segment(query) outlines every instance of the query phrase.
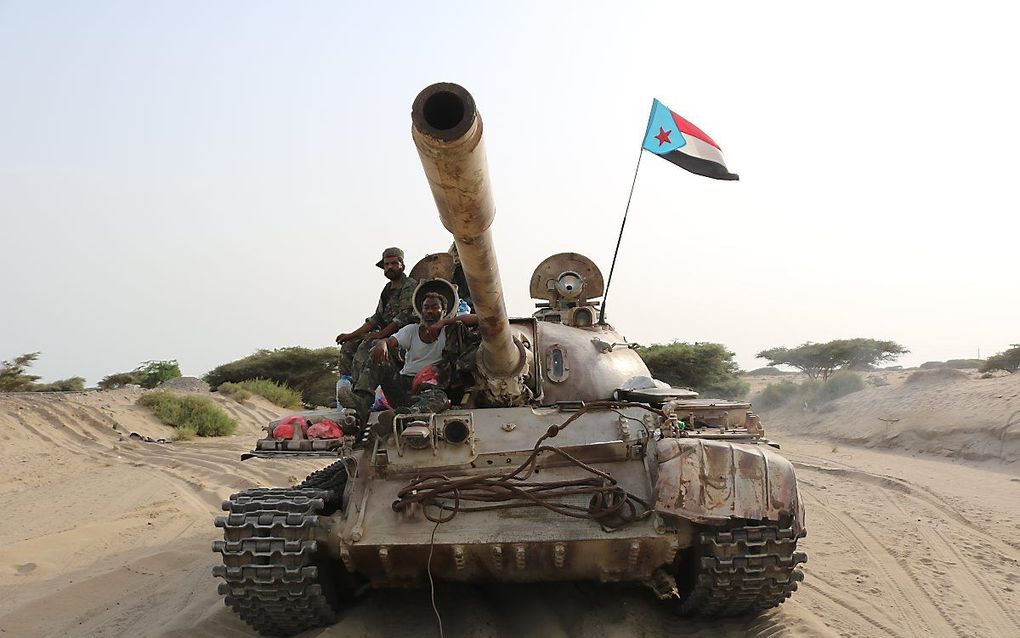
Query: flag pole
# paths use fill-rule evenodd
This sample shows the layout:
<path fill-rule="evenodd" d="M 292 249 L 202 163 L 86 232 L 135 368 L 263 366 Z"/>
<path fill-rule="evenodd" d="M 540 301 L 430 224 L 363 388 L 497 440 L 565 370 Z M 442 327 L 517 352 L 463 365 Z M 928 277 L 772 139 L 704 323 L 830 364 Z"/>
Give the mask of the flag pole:
<path fill-rule="evenodd" d="M 631 202 L 644 149 L 644 145 L 642 143 L 639 153 L 632 182 L 625 209 L 625 213 L 622 221 L 608 279 L 600 308 L 598 324 L 604 325 L 605 308 L 612 279 L 616 261 Z"/>

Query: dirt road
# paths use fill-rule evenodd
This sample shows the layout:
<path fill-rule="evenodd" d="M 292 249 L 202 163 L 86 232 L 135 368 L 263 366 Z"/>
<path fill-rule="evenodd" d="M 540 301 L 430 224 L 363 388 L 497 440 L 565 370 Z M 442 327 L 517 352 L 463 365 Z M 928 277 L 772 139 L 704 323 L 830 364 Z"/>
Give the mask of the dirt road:
<path fill-rule="evenodd" d="M 883 636 L 1020 636 L 1020 469 L 1015 464 L 976 466 L 791 438 L 772 432 L 795 463 L 807 506 L 809 535 L 802 545 L 810 556 L 803 585 L 790 601 L 756 619 L 714 623 L 680 621 L 659 607 L 643 589 L 590 583 L 525 586 L 439 586 L 437 598 L 447 636 Z M 292 483 L 321 464 L 237 460 L 249 448 L 259 426 L 278 412 L 266 402 L 239 405 L 218 398 L 242 422 L 238 437 L 171 444 L 146 443 L 129 437 L 132 430 L 155 438 L 166 433 L 135 405 L 131 393 L 65 396 L 0 396 L 0 499 L 5 515 L 0 530 L 0 636 L 250 636 L 246 627 L 223 605 L 210 571 L 218 558 L 209 550 L 220 500 L 246 486 Z M 336 625 L 307 636 L 436 636 L 436 622 L 424 591 L 372 593 Z"/>

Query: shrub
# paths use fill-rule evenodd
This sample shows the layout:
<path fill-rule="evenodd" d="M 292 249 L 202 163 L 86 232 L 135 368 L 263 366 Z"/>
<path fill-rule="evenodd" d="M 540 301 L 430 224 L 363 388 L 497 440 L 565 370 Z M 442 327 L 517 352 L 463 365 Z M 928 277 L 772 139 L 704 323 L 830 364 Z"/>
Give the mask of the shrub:
<path fill-rule="evenodd" d="M 240 403 L 251 398 L 252 394 L 246 389 L 237 384 L 231 382 L 227 382 L 222 384 L 217 388 L 217 392 L 234 400 Z"/>
<path fill-rule="evenodd" d="M 46 384 L 35 384 L 31 386 L 30 390 L 36 392 L 73 392 L 84 391 L 85 387 L 85 379 L 82 377 L 71 377 L 71 378 L 59 380 Z"/>
<path fill-rule="evenodd" d="M 825 382 L 813 379 L 806 380 L 799 384 L 788 381 L 767 385 L 752 401 L 753 405 L 760 410 L 768 410 L 783 406 L 794 400 L 805 403 L 808 407 L 820 404 L 825 404 L 841 397 L 863 389 L 866 385 L 863 377 L 857 373 L 846 371 L 839 371 L 830 376 L 829 380 Z M 826 407 L 823 411 L 832 411 Z"/>
<path fill-rule="evenodd" d="M 914 384 L 918 383 L 935 382 L 966 379 L 967 375 L 959 370 L 947 367 L 924 370 L 918 370 L 913 372 L 906 378 L 905 383 Z"/>
<path fill-rule="evenodd" d="M 119 388 L 129 385 L 138 385 L 144 388 L 151 389 L 156 387 L 165 381 L 176 378 L 181 377 L 179 365 L 176 360 L 154 360 L 143 362 L 133 371 L 112 374 L 105 377 L 97 384 L 98 388 L 106 390 Z"/>
<path fill-rule="evenodd" d="M 118 389 L 130 385 L 141 385 L 143 378 L 143 374 L 135 370 L 131 372 L 117 373 L 108 375 L 98 382 L 97 387 L 103 390 Z"/>
<path fill-rule="evenodd" d="M 727 380 L 720 381 L 712 385 L 701 390 L 700 394 L 702 398 L 737 399 L 744 399 L 750 390 L 750 384 L 742 379 L 735 377 Z"/>
<path fill-rule="evenodd" d="M 142 363 L 135 371 L 140 372 L 142 376 L 140 385 L 145 388 L 154 388 L 165 381 L 182 376 L 177 360 L 167 360 L 163 361 L 147 361 Z"/>
<path fill-rule="evenodd" d="M 301 394 L 286 386 L 266 379 L 253 379 L 234 384 L 223 384 L 224 385 L 233 385 L 250 396 L 250 393 L 257 394 L 275 404 L 285 408 L 298 409 L 302 408 L 302 399 Z M 220 391 L 223 387 L 221 384 Z"/>
<path fill-rule="evenodd" d="M 1011 348 L 990 357 L 979 367 L 979 372 L 990 372 L 996 370 L 1002 370 L 1011 373 L 1013 373 L 1020 369 L 1020 344 L 1013 344 Z"/>
<path fill-rule="evenodd" d="M 757 395 L 752 400 L 753 405 L 760 410 L 774 409 L 783 405 L 792 397 L 799 393 L 799 385 L 789 381 L 782 381 L 782 382 L 768 385 Z"/>
<path fill-rule="evenodd" d="M 190 431 L 199 436 L 221 436 L 234 433 L 237 423 L 208 397 L 192 395 L 179 395 L 163 390 L 145 393 L 136 401 L 140 405 L 150 408 L 161 421 L 178 429 L 178 435 L 186 437 Z"/>
<path fill-rule="evenodd" d="M 83 391 L 85 387 L 85 379 L 81 377 L 72 377 L 44 384 L 36 383 L 40 376 L 27 374 L 26 370 L 36 361 L 40 354 L 39 352 L 22 354 L 11 361 L 0 361 L 0 392 L 46 392 L 69 391 Z"/>
<path fill-rule="evenodd" d="M 866 386 L 864 378 L 859 374 L 847 371 L 837 371 L 818 389 L 814 395 L 814 402 L 819 403 L 826 403 L 858 391 L 863 390 Z"/>
<path fill-rule="evenodd" d="M 254 379 L 267 379 L 287 386 L 302 395 L 304 403 L 311 405 L 332 405 L 335 400 L 335 389 L 338 365 L 336 348 L 328 347 L 314 350 L 302 347 L 290 347 L 274 350 L 263 349 L 241 359 L 218 366 L 203 377 L 214 389 L 224 382 L 238 382 Z"/>
<path fill-rule="evenodd" d="M 189 426 L 180 426 L 182 427 L 177 427 L 174 435 L 173 440 L 178 441 L 186 441 L 194 439 L 197 433 L 193 427 Z"/>
<path fill-rule="evenodd" d="M 40 378 L 39 376 L 26 374 L 26 369 L 40 356 L 39 352 L 22 354 L 11 361 L 0 361 L 0 392 L 12 392 L 29 391 L 36 380 Z"/>
<path fill-rule="evenodd" d="M 690 387 L 700 392 L 715 388 L 728 388 L 737 377 L 738 368 L 733 359 L 734 353 L 730 352 L 722 344 L 673 342 L 669 344 L 659 344 L 637 350 L 654 377 L 676 387 Z"/>
<path fill-rule="evenodd" d="M 872 376 L 874 377 L 869 377 L 868 381 L 875 387 L 882 387 L 890 385 L 888 381 L 881 377 L 877 376 Z"/>

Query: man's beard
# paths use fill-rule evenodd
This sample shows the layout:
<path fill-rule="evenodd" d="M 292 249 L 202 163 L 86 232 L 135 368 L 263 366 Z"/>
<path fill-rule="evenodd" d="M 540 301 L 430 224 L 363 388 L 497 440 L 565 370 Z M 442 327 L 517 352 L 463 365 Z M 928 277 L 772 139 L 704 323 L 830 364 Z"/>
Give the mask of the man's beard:
<path fill-rule="evenodd" d="M 437 323 L 438 323 L 441 318 L 442 317 L 437 317 L 436 319 L 432 320 L 427 319 L 424 317 L 422 317 L 422 323 L 427 326 L 431 326 L 436 324 Z"/>
<path fill-rule="evenodd" d="M 388 279 L 392 281 L 398 280 L 402 274 L 402 270 L 384 270 L 384 276 Z"/>

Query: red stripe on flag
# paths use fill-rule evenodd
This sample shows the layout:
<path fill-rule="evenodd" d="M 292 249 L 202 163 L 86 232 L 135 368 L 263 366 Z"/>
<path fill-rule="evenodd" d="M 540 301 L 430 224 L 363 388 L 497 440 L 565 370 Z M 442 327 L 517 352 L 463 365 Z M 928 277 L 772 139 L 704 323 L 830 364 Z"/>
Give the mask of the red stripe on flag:
<path fill-rule="evenodd" d="M 682 133 L 693 136 L 713 146 L 721 151 L 721 149 L 717 143 L 699 128 L 674 112 L 670 111 L 674 121 Z"/>

